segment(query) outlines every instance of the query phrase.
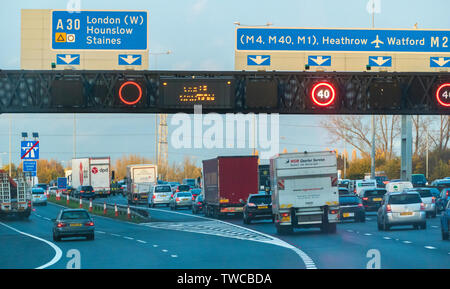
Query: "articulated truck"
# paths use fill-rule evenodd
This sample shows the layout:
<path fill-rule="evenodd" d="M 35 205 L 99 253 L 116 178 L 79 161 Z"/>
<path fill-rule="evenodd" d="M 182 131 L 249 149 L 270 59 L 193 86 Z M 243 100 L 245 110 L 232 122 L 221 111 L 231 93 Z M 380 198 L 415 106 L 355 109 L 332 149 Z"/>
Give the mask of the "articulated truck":
<path fill-rule="evenodd" d="M 287 234 L 292 233 L 294 228 L 304 228 L 319 227 L 323 233 L 335 233 L 338 220 L 339 204 L 336 152 L 332 151 L 324 151 L 322 152 L 286 153 L 277 155 L 270 160 L 270 170 L 272 193 L 272 209 L 275 219 L 275 224 L 278 234 Z"/>
<path fill-rule="evenodd" d="M 22 176 L 15 181 L 10 178 L 7 172 L 0 170 L 0 216 L 14 215 L 14 214 L 24 218 L 28 218 L 30 216 L 32 208 L 32 199 L 31 189 L 24 177 Z"/>
<path fill-rule="evenodd" d="M 203 170 L 205 215 L 210 217 L 219 218 L 228 214 L 242 214 L 244 205 L 249 195 L 258 193 L 258 156 L 225 156 L 203 161 Z"/>
<path fill-rule="evenodd" d="M 151 190 L 153 186 L 157 184 L 157 166 L 150 164 L 141 164 L 137 165 L 131 165 L 127 166 L 126 182 L 127 182 L 126 192 L 127 198 L 129 204 L 148 204 Z"/>
<path fill-rule="evenodd" d="M 82 158 L 72 159 L 72 172 L 70 180 L 72 187 L 76 190 L 80 186 L 92 186 L 94 190 L 96 197 L 108 197 L 111 191 L 110 186 L 110 182 L 111 178 L 110 173 L 110 157 L 96 157 L 94 158 Z"/>

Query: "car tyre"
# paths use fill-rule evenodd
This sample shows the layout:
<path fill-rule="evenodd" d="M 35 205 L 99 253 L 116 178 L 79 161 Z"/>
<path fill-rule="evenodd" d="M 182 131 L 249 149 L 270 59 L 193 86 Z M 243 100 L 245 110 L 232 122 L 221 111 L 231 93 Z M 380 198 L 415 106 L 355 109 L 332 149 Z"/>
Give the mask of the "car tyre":
<path fill-rule="evenodd" d="M 442 236 L 442 240 L 449 240 L 449 233 L 448 232 L 444 232 L 444 230 L 441 230 Z"/>
<path fill-rule="evenodd" d="M 57 242 L 61 241 L 61 237 L 60 237 L 55 234 L 53 234 L 53 240 Z"/>
<path fill-rule="evenodd" d="M 377 222 L 377 226 L 379 231 L 382 231 L 383 229 L 383 228 L 380 222 L 379 221 L 378 219 Z"/>
<path fill-rule="evenodd" d="M 420 224 L 420 228 L 421 230 L 425 230 L 427 227 L 427 223 L 426 222 L 422 222 L 424 223 Z"/>
<path fill-rule="evenodd" d="M 88 235 L 86 236 L 87 240 L 94 240 L 95 239 L 95 235 L 93 234 Z"/>
<path fill-rule="evenodd" d="M 389 231 L 390 230 L 390 226 L 386 223 L 386 220 L 384 220 L 383 223 L 383 231 Z"/>

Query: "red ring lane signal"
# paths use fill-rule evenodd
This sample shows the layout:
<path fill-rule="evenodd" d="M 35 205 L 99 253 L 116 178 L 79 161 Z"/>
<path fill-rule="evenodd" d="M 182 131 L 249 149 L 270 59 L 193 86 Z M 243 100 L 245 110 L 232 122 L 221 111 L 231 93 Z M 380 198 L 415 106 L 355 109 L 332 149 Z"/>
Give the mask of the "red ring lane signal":
<path fill-rule="evenodd" d="M 440 93 L 442 89 L 446 87 L 450 87 L 450 83 L 445 83 L 441 85 L 440 85 L 437 90 L 436 93 L 436 98 L 439 104 L 446 107 L 450 107 L 450 100 L 449 103 L 446 103 L 441 100 L 441 96 Z M 448 92 L 448 96 L 450 99 L 450 88 Z"/>
<path fill-rule="evenodd" d="M 334 101 L 336 96 L 336 91 L 334 87 L 329 83 L 325 82 L 321 82 L 314 85 L 312 90 L 311 97 L 314 103 L 319 106 L 324 107 L 331 105 Z M 323 86 L 329 89 L 330 93 L 331 91 L 331 96 L 328 102 L 321 102 L 317 100 L 316 96 L 316 92 L 319 87 L 323 87 Z"/>
<path fill-rule="evenodd" d="M 142 96 L 142 90 L 139 84 L 133 81 L 127 81 L 122 84 L 119 89 L 119 94 L 120 100 L 124 103 L 128 105 L 133 105 L 139 102 Z M 127 86 L 128 85 L 133 85 L 138 89 L 139 93 L 139 95 L 136 100 L 131 102 L 124 99 L 122 95 L 122 91 L 125 86 Z"/>

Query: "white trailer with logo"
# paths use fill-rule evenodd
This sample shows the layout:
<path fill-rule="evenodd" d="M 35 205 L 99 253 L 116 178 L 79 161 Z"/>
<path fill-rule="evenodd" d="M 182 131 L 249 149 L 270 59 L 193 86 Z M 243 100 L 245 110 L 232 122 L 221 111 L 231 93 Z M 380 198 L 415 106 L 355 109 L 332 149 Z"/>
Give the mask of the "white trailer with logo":
<path fill-rule="evenodd" d="M 339 205 L 338 182 L 336 153 L 333 151 L 324 151 L 322 152 L 312 152 L 279 154 L 270 159 L 270 171 L 272 194 L 272 210 L 275 217 L 275 225 L 279 234 L 291 233 L 294 228 L 302 228 L 319 227 L 324 233 L 335 233 L 338 220 Z"/>
<path fill-rule="evenodd" d="M 150 191 L 157 181 L 157 166 L 150 164 L 141 164 L 137 165 L 131 165 L 127 166 L 127 181 L 127 199 L 129 204 L 148 204 L 150 195 Z"/>
<path fill-rule="evenodd" d="M 110 157 L 96 157 L 94 158 L 82 158 L 72 159 L 72 172 L 71 179 L 72 187 L 76 190 L 80 186 L 92 186 L 95 192 L 96 196 L 102 197 L 106 197 L 110 195 L 110 178 L 111 180 L 110 171 Z"/>

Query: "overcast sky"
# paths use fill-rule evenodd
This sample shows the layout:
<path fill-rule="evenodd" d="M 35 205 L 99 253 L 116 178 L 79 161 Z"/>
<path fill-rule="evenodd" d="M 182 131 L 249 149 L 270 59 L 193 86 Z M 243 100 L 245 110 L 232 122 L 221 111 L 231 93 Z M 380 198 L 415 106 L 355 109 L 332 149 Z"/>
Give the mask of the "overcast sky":
<path fill-rule="evenodd" d="M 365 8 L 369 0 L 316 0 L 312 1 L 290 0 L 142 0 L 115 1 L 111 0 L 81 0 L 81 9 L 86 10 L 118 9 L 125 10 L 149 10 L 149 27 L 150 51 L 155 53 L 171 50 L 172 54 L 158 56 L 156 68 L 154 56 L 150 56 L 150 69 L 167 70 L 234 70 L 235 20 L 244 25 L 259 25 L 271 22 L 277 27 L 371 28 L 372 18 Z M 155 115 L 146 114 L 133 115 L 127 114 L 84 114 L 76 116 L 76 144 L 78 156 L 110 156 L 114 159 L 124 154 L 134 153 L 153 158 L 155 154 Z M 13 161 L 18 164 L 20 160 L 20 132 L 40 132 L 40 158 L 52 158 L 68 162 L 73 154 L 73 126 L 74 118 L 72 114 L 40 114 L 12 115 L 2 114 L 0 118 L 0 156 L 4 164 L 8 162 L 10 117 L 12 125 L 12 149 Z M 411 28 L 417 22 L 419 28 L 450 29 L 450 0 L 380 0 L 381 10 L 375 17 L 375 27 L 380 28 Z M 66 9 L 67 0 L 51 0 L 27 1 L 2 1 L 0 12 L 0 32 L 2 40 L 0 47 L 0 69 L 20 69 L 20 9 Z M 280 149 L 317 150 L 333 148 L 343 151 L 344 143 L 331 143 L 326 131 L 318 125 L 324 116 L 280 116 Z M 184 156 L 195 157 L 196 161 L 222 155 L 251 153 L 251 149 L 237 150 L 175 149 L 169 141 L 169 163 L 181 161 Z M 175 127 L 169 124 L 169 139 Z"/>

